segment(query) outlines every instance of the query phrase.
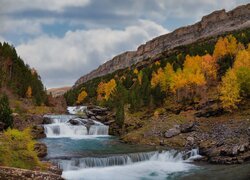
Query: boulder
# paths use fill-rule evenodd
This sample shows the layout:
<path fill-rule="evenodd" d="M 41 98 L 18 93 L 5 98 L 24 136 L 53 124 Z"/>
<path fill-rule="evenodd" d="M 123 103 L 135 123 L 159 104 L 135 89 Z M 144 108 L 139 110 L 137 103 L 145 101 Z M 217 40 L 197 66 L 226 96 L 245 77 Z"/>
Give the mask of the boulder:
<path fill-rule="evenodd" d="M 89 110 L 86 110 L 85 112 L 87 117 L 95 116 L 96 114 Z"/>
<path fill-rule="evenodd" d="M 47 147 L 44 143 L 38 142 L 34 145 L 34 149 L 37 153 L 38 157 L 42 158 L 46 156 L 47 154 Z"/>
<path fill-rule="evenodd" d="M 70 123 L 72 125 L 81 125 L 81 122 L 79 120 L 75 119 L 71 119 L 67 122 Z"/>
<path fill-rule="evenodd" d="M 195 139 L 193 137 L 189 136 L 188 138 L 187 136 L 187 145 L 193 146 L 195 142 Z"/>
<path fill-rule="evenodd" d="M 166 138 L 170 138 L 175 136 L 181 133 L 180 128 L 176 127 L 172 128 L 166 131 L 164 135 Z"/>
<path fill-rule="evenodd" d="M 100 116 L 99 115 L 95 116 L 96 119 L 102 122 L 105 121 L 106 118 L 104 116 Z"/>
<path fill-rule="evenodd" d="M 45 128 L 41 125 L 36 125 L 32 127 L 31 130 L 31 134 L 33 138 L 38 139 L 45 138 L 46 136 L 44 129 Z"/>
<path fill-rule="evenodd" d="M 43 124 L 51 124 L 52 123 L 52 119 L 48 117 L 43 117 Z"/>
<path fill-rule="evenodd" d="M 180 127 L 181 134 L 182 133 L 187 133 L 193 131 L 194 131 L 194 122 L 190 122 L 190 123 L 181 124 Z"/>

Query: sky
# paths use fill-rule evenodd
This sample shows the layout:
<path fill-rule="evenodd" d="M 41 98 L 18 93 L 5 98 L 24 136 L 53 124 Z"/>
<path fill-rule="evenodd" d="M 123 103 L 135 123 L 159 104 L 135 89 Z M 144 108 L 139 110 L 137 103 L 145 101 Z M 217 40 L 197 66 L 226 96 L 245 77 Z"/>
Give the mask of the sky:
<path fill-rule="evenodd" d="M 223 9 L 230 10 L 239 5 L 250 3 L 250 0 L 0 0 L 0 42 L 6 41 L 15 46 L 18 54 L 25 62 L 37 70 L 47 88 L 67 86 L 72 86 L 79 77 L 90 72 L 113 57 L 125 51 L 134 50 L 141 44 L 153 38 L 163 34 L 168 33 L 179 27 L 192 24 L 200 20 L 203 16 L 208 14 L 215 10 Z"/>

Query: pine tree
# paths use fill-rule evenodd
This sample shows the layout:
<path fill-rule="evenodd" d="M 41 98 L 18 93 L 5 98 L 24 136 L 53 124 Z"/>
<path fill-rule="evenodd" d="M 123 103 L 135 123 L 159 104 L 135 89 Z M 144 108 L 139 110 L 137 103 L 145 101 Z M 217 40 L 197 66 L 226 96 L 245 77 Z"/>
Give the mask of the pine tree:
<path fill-rule="evenodd" d="M 8 97 L 6 95 L 2 95 L 4 96 L 0 97 L 0 122 L 4 123 L 4 128 L 7 129 L 8 127 L 12 127 L 13 123 L 13 119 L 11 115 L 12 112 L 9 106 L 9 104 Z"/>

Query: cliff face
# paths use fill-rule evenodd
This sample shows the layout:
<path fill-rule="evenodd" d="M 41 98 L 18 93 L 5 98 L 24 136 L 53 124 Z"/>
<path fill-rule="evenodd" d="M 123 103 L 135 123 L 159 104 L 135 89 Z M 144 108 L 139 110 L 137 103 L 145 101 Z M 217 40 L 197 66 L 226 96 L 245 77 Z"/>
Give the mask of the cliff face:
<path fill-rule="evenodd" d="M 102 76 L 115 71 L 119 69 L 123 69 L 146 59 L 151 58 L 163 52 L 168 51 L 176 47 L 189 44 L 201 39 L 222 34 L 226 32 L 243 29 L 250 27 L 250 4 L 246 4 L 238 7 L 231 11 L 227 12 L 223 10 L 216 11 L 208 15 L 203 17 L 201 21 L 193 25 L 188 26 L 177 29 L 171 33 L 160 36 L 153 39 L 138 47 L 136 51 L 132 51 L 126 52 L 116 56 L 112 59 L 101 65 L 96 69 L 77 80 L 74 86 L 75 87 L 96 77 Z"/>

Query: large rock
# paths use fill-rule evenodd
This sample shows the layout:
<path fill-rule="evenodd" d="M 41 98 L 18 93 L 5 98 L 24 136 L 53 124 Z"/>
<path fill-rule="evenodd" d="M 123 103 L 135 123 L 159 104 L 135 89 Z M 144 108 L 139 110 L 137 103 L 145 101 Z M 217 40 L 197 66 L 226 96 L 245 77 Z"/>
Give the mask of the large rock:
<path fill-rule="evenodd" d="M 52 119 L 48 117 L 43 117 L 43 124 L 49 124 L 53 123 Z"/>
<path fill-rule="evenodd" d="M 50 172 L 35 171 L 23 169 L 18 168 L 6 167 L 0 166 L 0 179 L 5 180 L 62 180 L 64 179 L 60 175 Z"/>
<path fill-rule="evenodd" d="M 81 122 L 79 120 L 75 119 L 71 119 L 67 122 L 70 123 L 72 125 L 81 125 Z"/>
<path fill-rule="evenodd" d="M 188 122 L 190 123 L 185 123 L 180 125 L 180 129 L 181 133 L 187 133 L 193 131 L 194 131 L 194 122 Z"/>
<path fill-rule="evenodd" d="M 44 128 L 42 125 L 37 125 L 33 126 L 31 130 L 31 134 L 33 138 L 38 139 L 45 138 L 46 136 Z"/>
<path fill-rule="evenodd" d="M 174 126 L 176 127 L 170 129 L 166 131 L 164 135 L 166 138 L 170 138 L 175 136 L 181 133 L 180 128 L 178 126 Z"/>
<path fill-rule="evenodd" d="M 46 156 L 47 154 L 47 147 L 44 143 L 38 142 L 34 145 L 34 149 L 37 153 L 38 157 L 42 158 Z"/>

